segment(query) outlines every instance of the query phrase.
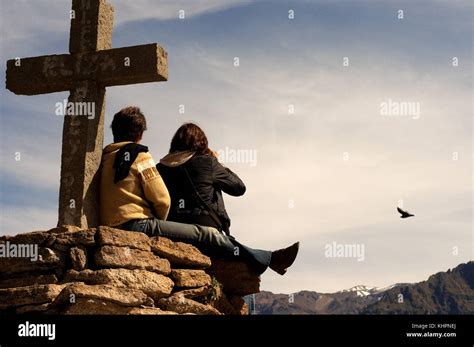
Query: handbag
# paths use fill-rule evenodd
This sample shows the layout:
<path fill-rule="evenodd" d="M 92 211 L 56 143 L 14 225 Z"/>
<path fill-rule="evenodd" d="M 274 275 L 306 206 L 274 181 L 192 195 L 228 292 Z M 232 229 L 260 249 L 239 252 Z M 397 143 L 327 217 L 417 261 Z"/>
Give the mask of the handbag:
<path fill-rule="evenodd" d="M 230 235 L 230 231 L 229 231 L 228 227 L 223 225 L 222 221 L 213 208 L 202 198 L 197 189 L 188 171 L 185 166 L 180 166 L 180 167 L 185 173 L 192 187 L 197 198 L 203 205 L 209 214 L 209 215 L 219 228 L 221 230 L 227 235 Z"/>

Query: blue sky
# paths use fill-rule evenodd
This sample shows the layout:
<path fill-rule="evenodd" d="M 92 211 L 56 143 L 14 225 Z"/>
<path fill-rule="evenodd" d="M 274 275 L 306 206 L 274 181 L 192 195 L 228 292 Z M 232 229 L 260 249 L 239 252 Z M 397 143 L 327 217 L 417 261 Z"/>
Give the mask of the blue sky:
<path fill-rule="evenodd" d="M 262 289 L 288 293 L 303 289 L 331 292 L 362 284 L 379 286 L 423 280 L 429 275 L 472 259 L 472 3 L 468 1 L 175 1 L 136 0 L 132 2 L 108 0 L 115 7 L 114 48 L 158 41 L 169 53 L 169 82 L 107 88 L 105 144 L 111 142 L 109 126 L 114 113 L 125 105 L 140 105 L 150 124 L 144 140 L 157 160 L 166 153 L 172 133 L 184 121 L 195 121 L 205 129 L 213 149 L 249 149 L 258 152 L 258 164 L 227 163 L 247 184 L 247 193 L 241 198 L 226 198 L 233 234 L 244 242 L 262 248 L 278 248 L 300 239 L 301 253 L 291 272 L 283 277 L 268 272 L 263 276 Z M 9 234 L 53 227 L 56 222 L 62 118 L 54 115 L 54 104 L 68 97 L 68 93 L 18 97 L 3 88 L 1 95 L 0 233 Z M 0 55 L 3 61 L 14 58 L 67 52 L 70 3 L 51 0 L 0 2 L 1 38 Z M 333 242 L 365 245 L 365 260 L 324 257 L 324 246 Z M 380 103 L 390 100 L 420 103 L 420 117 L 380 115 Z M 395 209 L 400 199 L 417 217 L 401 221 Z M 180 8 L 187 12 L 184 20 L 177 19 Z M 288 20 L 288 10 L 295 10 L 295 19 Z M 397 19 L 397 10 L 404 10 L 404 20 Z M 233 66 L 233 57 L 240 57 L 240 67 Z M 452 57 L 459 59 L 459 66 L 452 67 Z M 178 113 L 178 105 L 185 105 L 185 114 Z M 349 57 L 349 66 L 342 66 L 343 57 Z M 294 114 L 287 113 L 289 104 L 294 105 Z M 21 152 L 21 161 L 15 161 L 15 152 Z M 342 160 L 345 152 L 350 160 Z M 459 160 L 452 160 L 455 151 Z"/>

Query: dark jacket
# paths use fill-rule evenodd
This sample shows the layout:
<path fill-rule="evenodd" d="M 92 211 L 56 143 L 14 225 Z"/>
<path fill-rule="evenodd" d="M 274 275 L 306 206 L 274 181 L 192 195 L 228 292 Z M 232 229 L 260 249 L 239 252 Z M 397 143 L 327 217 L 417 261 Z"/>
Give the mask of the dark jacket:
<path fill-rule="evenodd" d="M 197 155 L 192 151 L 171 153 L 161 160 L 157 167 L 168 189 L 171 199 L 171 205 L 168 220 L 185 223 L 192 223 L 214 227 L 228 233 L 230 225 L 230 219 L 226 211 L 222 195 L 222 191 L 233 196 L 240 196 L 245 193 L 246 187 L 240 178 L 229 169 L 220 164 L 215 157 L 208 155 Z M 216 213 L 220 221 L 220 225 L 210 216 L 207 205 Z M 191 179 L 191 183 L 186 171 Z M 196 194 L 196 189 L 199 195 Z"/>

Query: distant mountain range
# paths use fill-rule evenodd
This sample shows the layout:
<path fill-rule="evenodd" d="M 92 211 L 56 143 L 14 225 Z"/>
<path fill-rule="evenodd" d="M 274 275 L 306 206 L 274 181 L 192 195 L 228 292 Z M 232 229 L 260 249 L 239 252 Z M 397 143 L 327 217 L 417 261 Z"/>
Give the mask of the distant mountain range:
<path fill-rule="evenodd" d="M 321 293 L 310 291 L 302 291 L 292 294 L 274 294 L 270 292 L 264 291 L 255 295 L 255 314 L 474 314 L 474 261 L 466 264 L 461 264 L 455 268 L 446 272 L 440 272 L 431 276 L 425 281 L 413 284 L 401 283 L 384 288 L 370 287 L 360 285 L 349 289 L 334 293 Z"/>

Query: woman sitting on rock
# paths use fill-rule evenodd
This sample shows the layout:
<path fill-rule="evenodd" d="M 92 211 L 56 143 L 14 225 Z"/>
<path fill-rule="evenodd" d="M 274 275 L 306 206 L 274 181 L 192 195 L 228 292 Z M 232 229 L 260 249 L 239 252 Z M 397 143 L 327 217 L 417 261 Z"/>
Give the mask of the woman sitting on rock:
<path fill-rule="evenodd" d="M 204 225 L 218 229 L 221 233 L 225 233 L 240 250 L 255 255 L 256 250 L 251 249 L 237 242 L 229 233 L 230 219 L 225 208 L 222 192 L 226 193 L 232 196 L 240 196 L 245 193 L 246 187 L 240 178 L 228 168 L 219 163 L 216 152 L 209 149 L 206 135 L 200 127 L 191 123 L 185 123 L 178 129 L 172 139 L 169 152 L 160 162 L 157 167 L 170 193 L 171 203 L 168 220 L 183 223 Z M 296 243 L 286 249 L 274 252 L 272 256 L 274 261 L 267 261 L 268 253 L 258 254 L 264 261 L 269 263 L 270 268 L 282 275 L 286 272 L 286 268 L 292 264 L 298 251 L 299 243 Z M 287 258 L 282 267 L 277 260 L 280 256 Z"/>

